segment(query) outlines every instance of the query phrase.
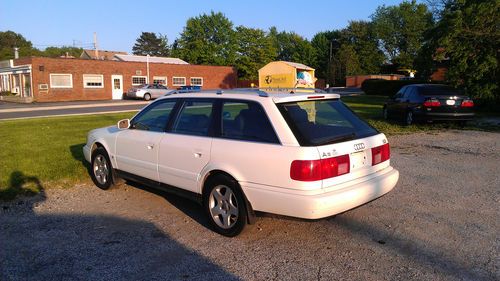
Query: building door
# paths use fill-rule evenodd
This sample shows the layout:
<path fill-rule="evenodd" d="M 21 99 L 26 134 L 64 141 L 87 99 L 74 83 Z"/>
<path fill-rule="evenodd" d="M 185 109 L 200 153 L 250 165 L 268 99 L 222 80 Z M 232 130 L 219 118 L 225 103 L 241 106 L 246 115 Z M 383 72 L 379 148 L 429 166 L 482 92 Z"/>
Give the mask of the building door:
<path fill-rule="evenodd" d="M 113 75 L 111 76 L 112 92 L 112 99 L 122 99 L 124 91 L 123 90 L 123 76 L 121 75 Z"/>

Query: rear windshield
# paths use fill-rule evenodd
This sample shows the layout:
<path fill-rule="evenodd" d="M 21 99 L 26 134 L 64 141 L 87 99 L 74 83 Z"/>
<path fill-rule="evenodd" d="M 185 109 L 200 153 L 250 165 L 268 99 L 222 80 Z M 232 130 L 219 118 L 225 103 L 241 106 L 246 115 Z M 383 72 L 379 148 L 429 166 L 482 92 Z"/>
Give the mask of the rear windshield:
<path fill-rule="evenodd" d="M 456 95 L 461 95 L 462 93 L 456 89 L 453 88 L 448 86 L 442 85 L 436 85 L 434 86 L 430 86 L 422 87 L 418 90 L 421 95 L 428 96 L 432 95 L 436 96 L 447 95 L 445 96 Z"/>
<path fill-rule="evenodd" d="M 338 99 L 331 99 L 327 100 L 312 100 L 286 103 L 276 104 L 295 135 L 297 139 L 302 146 L 314 146 L 330 144 L 374 135 L 379 133 L 375 129 L 363 121 Z"/>

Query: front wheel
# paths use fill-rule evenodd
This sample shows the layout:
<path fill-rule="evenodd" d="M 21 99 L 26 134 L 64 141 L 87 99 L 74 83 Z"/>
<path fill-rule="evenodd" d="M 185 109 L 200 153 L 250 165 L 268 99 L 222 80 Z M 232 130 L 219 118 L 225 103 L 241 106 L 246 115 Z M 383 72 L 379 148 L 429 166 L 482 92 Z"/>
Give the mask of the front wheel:
<path fill-rule="evenodd" d="M 405 125 L 408 126 L 414 123 L 413 113 L 411 110 L 407 112 L 405 118 Z"/>
<path fill-rule="evenodd" d="M 144 96 L 144 100 L 147 101 L 151 100 L 151 95 L 149 94 L 145 94 Z"/>
<path fill-rule="evenodd" d="M 384 120 L 388 120 L 389 118 L 388 110 L 387 107 L 384 107 L 383 110 L 383 118 Z"/>
<path fill-rule="evenodd" d="M 114 185 L 113 180 L 113 169 L 108 155 L 106 151 L 103 147 L 99 147 L 92 153 L 91 162 L 91 177 L 95 185 L 100 188 L 104 190 L 108 189 Z"/>
<path fill-rule="evenodd" d="M 247 216 L 246 206 L 242 192 L 235 180 L 223 175 L 218 175 L 211 179 L 207 183 L 207 187 L 204 196 L 204 207 L 211 225 L 216 232 L 227 237 L 233 237 L 239 234 L 244 228 L 246 224 Z"/>

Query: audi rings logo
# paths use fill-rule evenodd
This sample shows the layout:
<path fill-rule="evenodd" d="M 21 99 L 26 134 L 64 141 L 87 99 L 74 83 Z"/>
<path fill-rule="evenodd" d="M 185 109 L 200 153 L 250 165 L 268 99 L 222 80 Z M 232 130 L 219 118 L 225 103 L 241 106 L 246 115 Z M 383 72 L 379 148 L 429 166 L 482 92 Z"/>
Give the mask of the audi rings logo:
<path fill-rule="evenodd" d="M 356 143 L 358 144 L 354 144 L 354 149 L 357 151 L 365 149 L 365 147 L 364 143 Z"/>

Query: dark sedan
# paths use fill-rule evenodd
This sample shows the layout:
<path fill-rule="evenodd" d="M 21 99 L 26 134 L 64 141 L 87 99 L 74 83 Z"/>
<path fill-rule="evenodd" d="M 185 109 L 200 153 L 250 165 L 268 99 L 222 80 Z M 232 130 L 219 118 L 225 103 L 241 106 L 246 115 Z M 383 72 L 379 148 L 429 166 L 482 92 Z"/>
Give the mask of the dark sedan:
<path fill-rule="evenodd" d="M 469 97 L 462 94 L 457 90 L 447 85 L 433 84 L 413 84 L 402 87 L 395 96 L 394 96 L 383 106 L 383 115 L 385 119 L 395 118 L 402 120 L 406 125 L 410 125 L 416 121 L 457 121 L 462 124 L 474 118 L 474 103 Z"/>

